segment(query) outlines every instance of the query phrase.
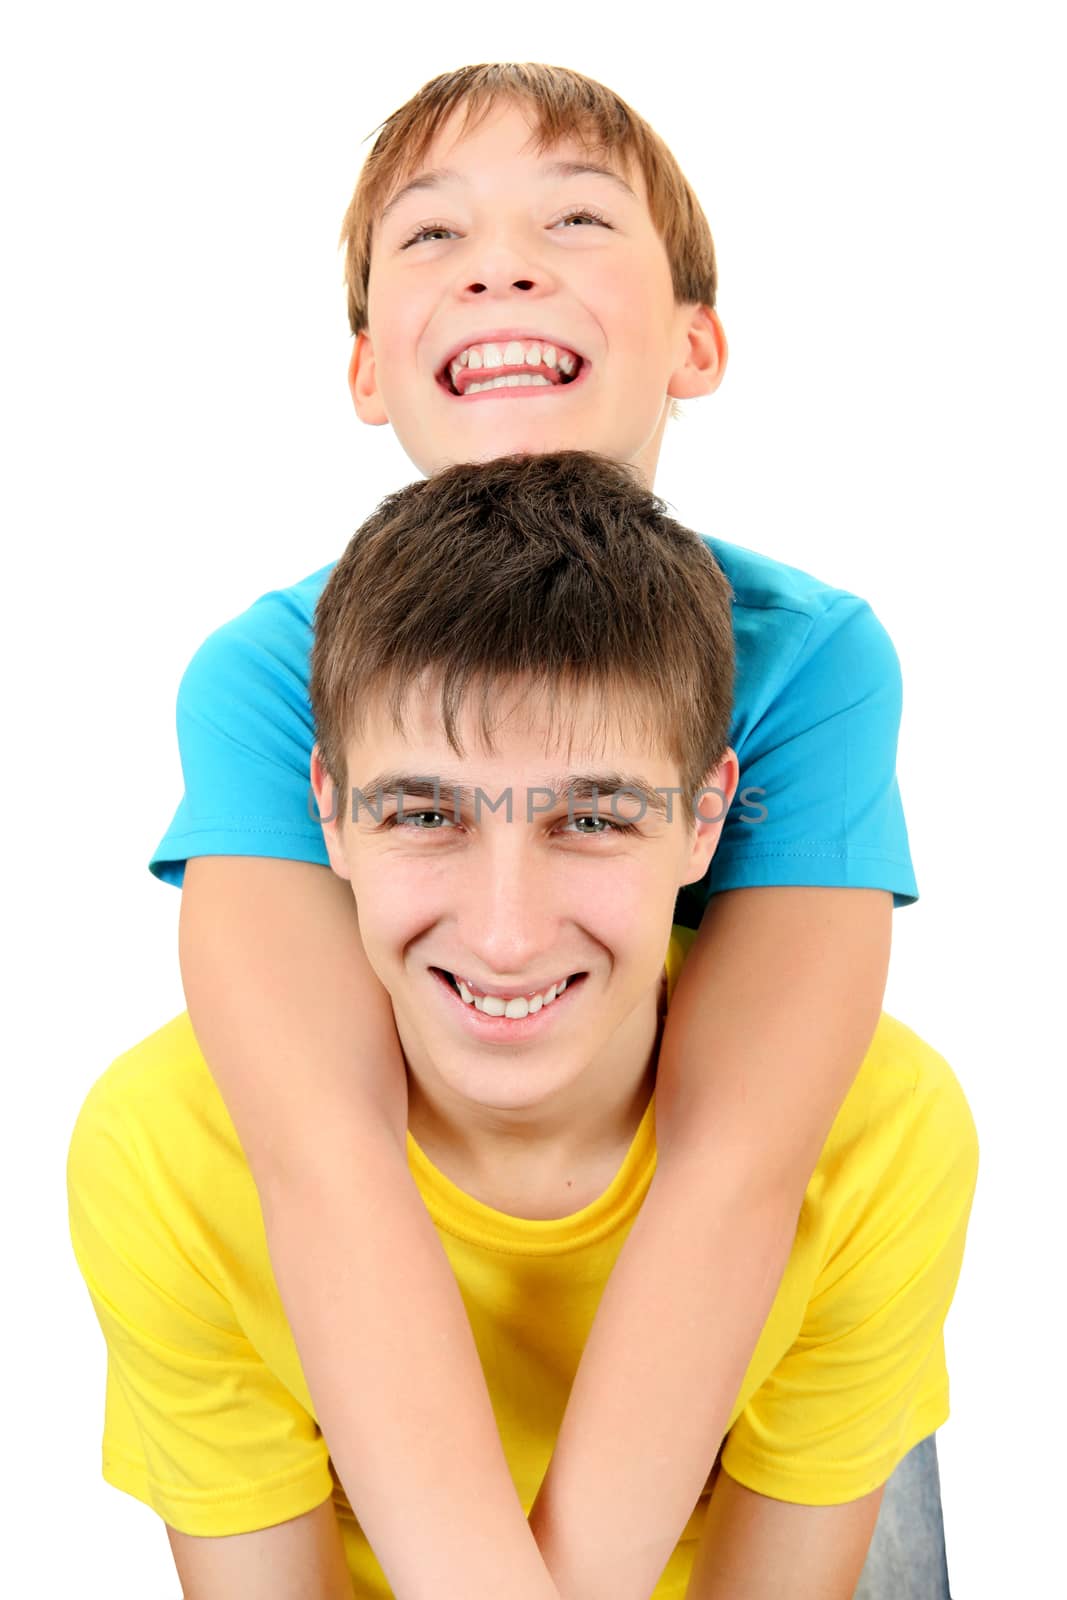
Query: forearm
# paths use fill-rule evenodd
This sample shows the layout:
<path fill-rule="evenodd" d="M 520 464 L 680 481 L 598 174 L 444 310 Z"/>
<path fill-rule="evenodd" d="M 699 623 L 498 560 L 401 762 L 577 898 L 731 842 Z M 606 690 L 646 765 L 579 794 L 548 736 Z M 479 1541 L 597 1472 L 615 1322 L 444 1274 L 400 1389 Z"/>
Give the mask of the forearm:
<path fill-rule="evenodd" d="M 567 1600 L 645 1600 L 688 1519 L 730 1419 L 730 1413 L 789 1256 L 803 1195 L 833 1120 L 862 1060 L 879 1012 L 888 958 L 889 897 L 855 891 L 774 890 L 727 895 L 709 909 L 672 1001 L 659 1061 L 656 1091 L 657 1174 L 602 1298 L 573 1386 L 557 1446 L 530 1520 L 554 1579 Z M 605 1574 L 604 1551 L 611 1549 L 612 1574 Z"/>
<path fill-rule="evenodd" d="M 758 1203 L 740 1187 L 718 1189 L 701 1225 L 693 1225 L 693 1197 L 710 1186 L 681 1167 L 658 1172 L 603 1294 L 572 1390 L 551 1465 L 530 1520 L 554 1582 L 568 1600 L 647 1600 L 698 1499 L 731 1416 L 731 1410 L 790 1253 L 797 1209 L 762 1194 Z"/>
<path fill-rule="evenodd" d="M 499 1600 L 502 1584 L 523 1600 L 557 1600 L 510 1477 L 460 1291 L 406 1162 L 406 1081 L 388 1003 L 364 957 L 350 893 L 321 868 L 254 861 L 197 873 L 186 886 L 182 928 L 183 974 L 197 1035 L 229 1108 L 257 1182 L 275 1275 L 319 1422 L 349 1500 L 399 1600 Z"/>
<path fill-rule="evenodd" d="M 267 1223 L 272 1258 L 318 1416 L 343 1485 L 398 1600 L 498 1600 L 502 1591 L 533 1600 L 556 1600 L 556 1594 L 534 1541 L 509 1473 L 463 1303 L 446 1257 L 418 1192 L 392 1158 L 364 1139 L 345 1171 L 289 1181 L 273 1198 Z M 345 1230 L 336 1227 L 337 1216 L 365 1217 L 376 1211 L 375 1226 Z"/>

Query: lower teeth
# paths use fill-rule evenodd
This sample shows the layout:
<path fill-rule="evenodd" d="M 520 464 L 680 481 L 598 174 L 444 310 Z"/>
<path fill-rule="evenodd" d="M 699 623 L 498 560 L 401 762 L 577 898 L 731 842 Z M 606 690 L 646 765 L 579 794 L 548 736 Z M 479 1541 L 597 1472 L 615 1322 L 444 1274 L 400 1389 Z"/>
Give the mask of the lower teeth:
<path fill-rule="evenodd" d="M 548 378 L 538 375 L 521 375 L 517 374 L 470 384 L 464 392 L 468 394 L 485 390 L 507 387 L 532 386 L 553 386 Z"/>

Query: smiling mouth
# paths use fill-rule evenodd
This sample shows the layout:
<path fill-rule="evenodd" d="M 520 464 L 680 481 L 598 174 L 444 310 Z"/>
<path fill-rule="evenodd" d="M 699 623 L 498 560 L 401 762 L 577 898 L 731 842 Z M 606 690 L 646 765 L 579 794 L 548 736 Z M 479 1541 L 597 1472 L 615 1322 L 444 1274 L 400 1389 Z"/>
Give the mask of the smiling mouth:
<path fill-rule="evenodd" d="M 461 397 L 487 392 L 518 389 L 527 394 L 549 388 L 562 388 L 576 381 L 587 364 L 583 357 L 565 347 L 541 340 L 531 338 L 472 344 L 447 361 L 437 376 L 438 383 L 452 396 Z"/>
<path fill-rule="evenodd" d="M 435 967 L 431 969 L 436 977 L 445 983 L 464 1004 L 488 1017 L 501 1017 L 513 1020 L 521 1020 L 555 1003 L 568 989 L 578 985 L 587 975 L 583 972 L 571 973 L 542 990 L 517 993 L 511 996 L 486 995 L 469 986 L 462 978 L 446 970 Z"/>

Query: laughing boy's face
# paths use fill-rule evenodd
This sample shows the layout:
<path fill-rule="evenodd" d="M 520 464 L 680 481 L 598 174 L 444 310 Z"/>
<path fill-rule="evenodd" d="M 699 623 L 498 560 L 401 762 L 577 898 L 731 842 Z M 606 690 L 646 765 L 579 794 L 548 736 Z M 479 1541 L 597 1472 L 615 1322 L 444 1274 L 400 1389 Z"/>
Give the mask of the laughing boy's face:
<path fill-rule="evenodd" d="M 676 792 L 680 776 L 674 759 L 656 750 L 625 707 L 605 715 L 604 696 L 590 693 L 562 728 L 541 696 L 510 690 L 494 706 L 493 748 L 486 747 L 477 715 L 468 707 L 459 719 L 460 756 L 444 737 L 438 695 L 424 688 L 411 692 L 400 731 L 385 710 L 372 710 L 348 752 L 349 783 L 361 792 L 325 830 L 334 870 L 352 881 L 367 958 L 390 994 L 410 1073 L 412 1129 L 421 1108 L 460 1145 L 505 1132 L 595 1148 L 599 1130 L 615 1126 L 649 1072 L 655 1043 L 661 975 L 677 890 L 704 874 L 737 776 L 732 752 L 706 782 L 726 792 L 706 797 L 696 821 Z"/>
<path fill-rule="evenodd" d="M 419 170 L 403 180 L 374 228 L 368 293 L 368 329 L 358 336 L 350 375 L 357 412 L 368 423 L 391 422 L 406 453 L 427 475 L 449 464 L 563 449 L 589 450 L 638 465 L 651 483 L 671 399 L 708 393 L 719 384 L 727 351 L 718 319 L 703 308 L 675 303 L 667 254 L 650 216 L 642 173 L 619 168 L 570 139 L 539 155 L 523 110 L 505 101 L 465 136 L 459 112 L 441 129 Z"/>

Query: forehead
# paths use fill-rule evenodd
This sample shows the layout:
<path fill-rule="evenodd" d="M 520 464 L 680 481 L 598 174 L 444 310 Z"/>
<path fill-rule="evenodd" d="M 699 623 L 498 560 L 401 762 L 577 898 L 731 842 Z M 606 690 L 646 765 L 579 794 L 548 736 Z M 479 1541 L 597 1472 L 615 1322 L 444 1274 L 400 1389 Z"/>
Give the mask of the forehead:
<path fill-rule="evenodd" d="M 383 187 L 378 213 L 380 221 L 407 193 L 439 187 L 444 182 L 462 181 L 472 171 L 495 161 L 524 164 L 549 179 L 593 173 L 636 198 L 644 198 L 643 174 L 622 147 L 608 148 L 591 122 L 551 126 L 536 106 L 507 95 L 479 104 L 468 102 L 457 106 L 432 133 L 426 128 L 411 141 L 410 149 Z"/>
<path fill-rule="evenodd" d="M 458 701 L 451 740 L 440 681 L 425 678 L 395 701 L 386 692 L 365 697 L 362 724 L 350 745 L 349 754 L 353 774 L 366 760 L 420 755 L 457 775 L 461 767 L 567 767 L 576 762 L 605 761 L 675 773 L 677 766 L 662 737 L 662 719 L 657 719 L 655 706 L 630 687 L 577 689 L 571 686 L 514 680 L 470 687 Z"/>

